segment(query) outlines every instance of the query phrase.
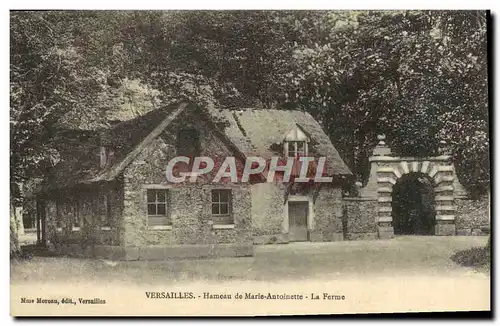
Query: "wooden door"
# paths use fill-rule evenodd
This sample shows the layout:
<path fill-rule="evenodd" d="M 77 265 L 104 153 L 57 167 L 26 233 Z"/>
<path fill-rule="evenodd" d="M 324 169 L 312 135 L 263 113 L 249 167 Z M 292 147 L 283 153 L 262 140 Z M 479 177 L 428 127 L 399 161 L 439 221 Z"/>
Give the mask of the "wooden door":
<path fill-rule="evenodd" d="M 289 238 L 290 242 L 308 241 L 307 216 L 308 218 L 308 202 L 289 202 L 288 205 L 289 231 Z"/>

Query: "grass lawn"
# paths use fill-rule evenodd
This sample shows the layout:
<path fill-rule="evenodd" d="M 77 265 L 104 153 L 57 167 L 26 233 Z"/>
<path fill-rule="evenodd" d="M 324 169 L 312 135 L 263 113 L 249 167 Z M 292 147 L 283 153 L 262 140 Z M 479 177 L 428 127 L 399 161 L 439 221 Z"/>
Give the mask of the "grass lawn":
<path fill-rule="evenodd" d="M 457 264 L 452 257 L 459 252 L 486 245 L 488 237 L 443 237 L 431 236 L 427 237 L 409 236 L 388 240 L 350 241 L 327 243 L 294 243 L 283 245 L 270 245 L 256 246 L 254 257 L 191 260 L 110 262 L 98 259 L 84 259 L 61 257 L 33 257 L 31 260 L 11 261 L 11 284 L 20 284 L 47 282 L 81 283 L 124 282 L 128 284 L 170 284 L 181 282 L 261 281 L 266 282 L 309 280 L 345 279 L 394 275 L 417 276 L 447 275 L 451 276 L 478 273 L 489 276 L 489 270 L 477 270 Z"/>

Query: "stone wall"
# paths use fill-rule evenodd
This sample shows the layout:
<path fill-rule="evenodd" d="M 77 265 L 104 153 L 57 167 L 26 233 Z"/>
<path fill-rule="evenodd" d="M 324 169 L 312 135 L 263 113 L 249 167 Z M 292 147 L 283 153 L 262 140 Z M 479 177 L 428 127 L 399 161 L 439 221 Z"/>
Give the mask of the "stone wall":
<path fill-rule="evenodd" d="M 371 239 L 375 239 L 378 237 L 377 232 L 377 200 L 372 198 L 354 198 L 345 197 L 343 201 L 344 205 L 344 209 L 345 237 L 346 240 Z"/>
<path fill-rule="evenodd" d="M 325 185 L 320 188 L 314 201 L 314 224 L 310 234 L 311 241 L 339 241 L 343 240 L 343 234 L 342 217 L 343 213 L 342 202 L 342 189 L 338 187 L 333 187 Z"/>
<path fill-rule="evenodd" d="M 124 171 L 124 195 L 123 232 L 124 246 L 139 247 L 139 259 L 147 259 L 165 254 L 165 247 L 175 251 L 179 244 L 192 249 L 192 256 L 199 256 L 196 252 L 202 244 L 206 247 L 218 248 L 228 253 L 227 245 L 233 244 L 236 249 L 235 255 L 252 255 L 251 193 L 248 184 L 218 183 L 211 183 L 211 176 L 207 179 L 200 178 L 196 183 L 185 182 L 178 184 L 171 184 L 166 180 L 165 168 L 169 160 L 176 155 L 175 140 L 177 126 L 174 125 L 138 156 Z M 172 223 L 171 228 L 158 230 L 148 227 L 146 196 L 148 188 L 167 189 L 170 195 L 169 204 L 169 210 Z M 213 224 L 211 212 L 211 189 L 231 189 L 232 203 L 232 212 L 234 224 L 221 229 Z M 201 132 L 202 148 L 200 156 L 207 156 L 213 158 L 223 158 L 233 155 L 217 137 L 201 126 L 197 126 Z"/>
<path fill-rule="evenodd" d="M 456 235 L 484 235 L 490 233 L 490 201 L 488 196 L 477 200 L 460 198 L 462 199 L 455 199 L 456 213 L 455 219 L 456 227 Z"/>
<path fill-rule="evenodd" d="M 278 243 L 288 243 L 288 234 L 284 233 L 283 225 L 284 221 L 284 204 L 285 190 L 283 184 L 269 183 L 260 183 L 251 185 L 252 219 L 254 242 L 255 244 Z"/>
<path fill-rule="evenodd" d="M 157 230 L 149 227 L 146 206 L 146 193 L 147 189 L 143 186 L 128 180 L 125 184 L 125 207 L 123 219 L 123 226 L 125 230 L 124 239 L 126 246 L 176 245 L 235 243 L 252 243 L 251 224 L 251 198 L 249 189 L 243 186 L 225 187 L 225 189 L 231 189 L 232 197 L 232 211 L 234 222 L 233 228 L 218 229 L 212 224 L 211 213 L 211 190 L 220 187 L 216 186 L 187 185 L 179 188 L 167 188 L 170 193 L 169 207 L 172 224 L 170 229 Z"/>

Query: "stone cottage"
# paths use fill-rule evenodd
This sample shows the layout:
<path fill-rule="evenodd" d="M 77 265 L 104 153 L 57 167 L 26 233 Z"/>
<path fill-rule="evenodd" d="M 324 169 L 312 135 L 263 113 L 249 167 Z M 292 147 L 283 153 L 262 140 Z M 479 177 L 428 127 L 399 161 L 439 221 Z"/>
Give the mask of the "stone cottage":
<path fill-rule="evenodd" d="M 319 123 L 305 112 L 297 111 L 244 109 L 240 110 L 202 109 L 190 103 L 181 103 L 157 110 L 102 131 L 62 130 L 58 132 L 57 149 L 61 159 L 46 176 L 36 192 L 37 231 L 40 242 L 63 254 L 131 260 L 141 260 L 195 257 L 251 256 L 255 244 L 284 243 L 303 241 L 329 241 L 391 238 L 399 234 L 442 235 L 480 235 L 490 233 L 489 198 L 472 199 L 459 181 L 450 153 L 443 147 L 437 157 L 394 157 L 382 134 L 369 160 L 370 170 L 368 182 L 355 188 L 353 176 Z M 214 182 L 214 176 L 228 157 L 234 157 L 237 170 L 242 172 L 248 158 L 259 157 L 268 162 L 275 158 L 326 157 L 326 166 L 312 165 L 322 176 L 330 178 L 328 182 L 296 182 L 300 169 L 292 169 L 292 177 L 288 182 L 279 171 L 271 182 L 265 177 L 269 170 L 251 176 L 247 183 L 226 178 Z M 173 157 L 209 157 L 215 162 L 211 173 L 196 176 L 196 182 L 173 183 L 167 180 L 166 167 Z M 192 171 L 193 163 L 176 165 L 175 174 Z M 416 202 L 405 197 L 408 189 L 417 192 Z"/>
<path fill-rule="evenodd" d="M 166 259 L 180 257 L 249 256 L 253 254 L 253 245 L 264 243 L 287 243 L 293 241 L 327 241 L 342 240 L 344 232 L 342 195 L 345 188 L 353 182 L 351 173 L 318 123 L 309 114 L 299 111 L 265 110 L 203 110 L 189 103 L 181 103 L 153 111 L 135 119 L 123 122 L 101 132 L 66 130 L 59 133 L 58 151 L 61 161 L 48 173 L 37 194 L 37 208 L 42 240 L 58 253 L 129 260 Z M 247 157 L 258 156 L 268 159 L 274 156 L 285 157 L 309 156 L 327 158 L 323 174 L 332 178 L 328 183 L 265 182 L 262 175 L 253 175 L 249 182 L 213 182 L 209 175 L 199 178 L 193 183 L 169 183 L 165 175 L 165 168 L 170 159 L 177 156 L 197 157 L 202 156 L 214 158 L 218 166 L 227 156 L 235 157 L 238 168 L 242 169 Z M 176 173 L 190 171 L 191 165 L 178 166 Z"/>

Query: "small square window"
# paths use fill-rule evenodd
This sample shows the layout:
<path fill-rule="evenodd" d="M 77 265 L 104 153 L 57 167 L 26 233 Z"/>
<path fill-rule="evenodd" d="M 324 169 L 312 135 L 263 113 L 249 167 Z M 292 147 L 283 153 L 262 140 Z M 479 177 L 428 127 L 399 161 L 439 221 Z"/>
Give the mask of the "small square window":
<path fill-rule="evenodd" d="M 171 220 L 169 212 L 169 205 L 168 201 L 169 197 L 168 189 L 147 189 L 147 204 L 148 226 L 152 227 L 157 226 L 171 226 Z"/>
<path fill-rule="evenodd" d="M 233 224 L 234 222 L 231 209 L 232 206 L 231 201 L 231 190 L 227 189 L 213 189 L 211 195 L 212 201 L 211 206 L 212 216 L 212 220 L 215 225 Z"/>
<path fill-rule="evenodd" d="M 287 156 L 290 157 L 294 157 L 294 158 L 307 156 L 307 145 L 305 141 L 288 141 L 288 149 Z"/>

